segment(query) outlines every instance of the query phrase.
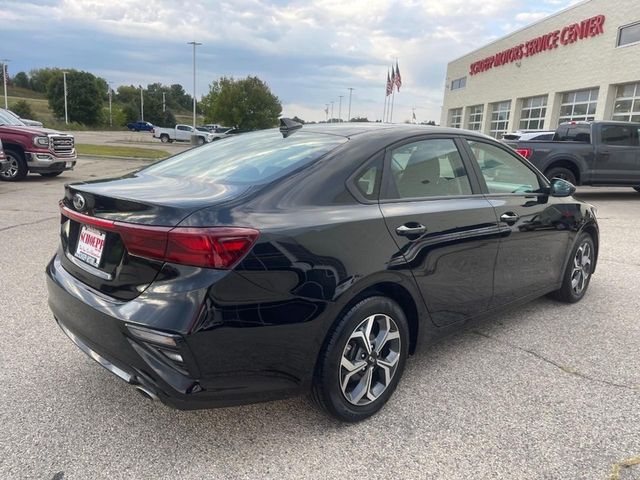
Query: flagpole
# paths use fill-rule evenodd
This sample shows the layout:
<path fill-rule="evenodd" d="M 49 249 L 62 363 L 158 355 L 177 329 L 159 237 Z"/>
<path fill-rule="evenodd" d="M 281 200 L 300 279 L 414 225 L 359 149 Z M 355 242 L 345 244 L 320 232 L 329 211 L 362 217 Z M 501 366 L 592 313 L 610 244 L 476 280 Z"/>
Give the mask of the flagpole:
<path fill-rule="evenodd" d="M 391 108 L 390 115 L 390 122 L 388 123 L 393 123 L 393 115 L 394 105 L 395 91 L 395 87 L 392 94 Z"/>
<path fill-rule="evenodd" d="M 384 106 L 383 110 L 382 123 L 385 123 L 386 119 L 387 102 L 387 98 L 388 96 L 386 92 L 386 85 L 385 87 L 385 93 Z"/>

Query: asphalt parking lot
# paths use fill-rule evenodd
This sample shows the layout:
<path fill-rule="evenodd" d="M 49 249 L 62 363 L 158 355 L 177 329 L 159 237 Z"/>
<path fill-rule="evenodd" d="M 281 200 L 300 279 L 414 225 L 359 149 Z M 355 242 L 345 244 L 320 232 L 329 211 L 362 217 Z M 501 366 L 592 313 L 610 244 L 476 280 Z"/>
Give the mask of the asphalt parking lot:
<path fill-rule="evenodd" d="M 3 329 L 0 341 L 0 478 L 7 479 L 310 479 L 356 478 L 383 479 L 613 479 L 614 465 L 640 456 L 640 271 L 640 195 L 631 189 L 580 189 L 578 197 L 597 205 L 602 236 L 599 265 L 585 300 L 575 305 L 566 305 L 544 298 L 501 315 L 419 352 L 410 360 L 398 390 L 382 413 L 358 425 L 340 425 L 315 410 L 305 398 L 227 409 L 181 412 L 150 402 L 80 352 L 57 327 L 47 307 L 44 267 L 58 246 L 58 202 L 66 182 L 121 174 L 144 164 L 139 161 L 80 159 L 76 170 L 53 179 L 32 175 L 20 183 L 0 183 L 0 299 Z M 620 469 L 619 480 L 640 478 L 640 466 Z"/>

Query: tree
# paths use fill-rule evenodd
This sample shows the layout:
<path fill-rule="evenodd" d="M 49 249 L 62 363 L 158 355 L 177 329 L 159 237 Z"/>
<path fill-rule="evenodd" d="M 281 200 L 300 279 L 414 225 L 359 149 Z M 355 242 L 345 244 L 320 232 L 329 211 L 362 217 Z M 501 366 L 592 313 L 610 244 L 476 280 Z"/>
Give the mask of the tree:
<path fill-rule="evenodd" d="M 35 91 L 43 93 L 46 93 L 49 81 L 56 75 L 61 74 L 61 70 L 57 68 L 44 68 L 38 69 L 31 70 L 30 74 L 30 78 L 31 88 Z"/>
<path fill-rule="evenodd" d="M 206 121 L 212 123 L 218 123 L 231 126 L 236 126 L 241 130 L 256 130 L 276 126 L 282 111 L 282 106 L 278 98 L 270 90 L 267 84 L 257 77 L 248 76 L 244 79 L 236 80 L 226 77 L 222 77 L 210 85 L 210 91 L 202 100 Z"/>
<path fill-rule="evenodd" d="M 26 73 L 21 71 L 16 74 L 13 78 L 13 85 L 16 87 L 24 88 L 26 89 L 30 88 L 30 83 L 29 78 Z"/>
<path fill-rule="evenodd" d="M 69 120 L 89 125 L 98 125 L 102 120 L 102 109 L 104 101 L 104 96 L 106 91 L 95 76 L 89 72 L 70 70 L 67 74 L 67 100 Z M 64 88 L 62 71 L 58 71 L 51 77 L 47 86 L 47 95 L 50 107 L 59 118 L 64 118 Z"/>
<path fill-rule="evenodd" d="M 368 118 L 366 117 L 354 117 L 349 120 L 349 122 L 369 122 Z"/>
<path fill-rule="evenodd" d="M 29 119 L 34 119 L 34 115 L 28 102 L 24 100 L 21 100 L 11 105 L 11 110 L 17 115 L 22 118 Z"/>

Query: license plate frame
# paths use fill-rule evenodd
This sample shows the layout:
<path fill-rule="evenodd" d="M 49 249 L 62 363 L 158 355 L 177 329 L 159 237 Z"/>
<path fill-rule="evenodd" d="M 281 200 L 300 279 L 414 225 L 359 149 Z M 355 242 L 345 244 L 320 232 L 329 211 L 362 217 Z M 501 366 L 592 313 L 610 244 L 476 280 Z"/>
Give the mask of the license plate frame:
<path fill-rule="evenodd" d="M 89 265 L 95 268 L 99 268 L 104 251 L 104 246 L 106 237 L 106 233 L 90 226 L 82 225 L 78 236 L 78 240 L 74 256 Z"/>

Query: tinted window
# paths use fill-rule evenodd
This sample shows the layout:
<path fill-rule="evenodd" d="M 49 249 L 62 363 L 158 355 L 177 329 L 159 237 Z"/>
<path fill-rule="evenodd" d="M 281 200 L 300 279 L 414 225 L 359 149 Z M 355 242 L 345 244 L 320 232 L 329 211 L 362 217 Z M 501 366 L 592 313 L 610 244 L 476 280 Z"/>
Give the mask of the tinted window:
<path fill-rule="evenodd" d="M 590 135 L 591 129 L 590 124 L 577 124 L 573 125 L 559 126 L 554 137 L 554 141 L 573 141 L 589 143 L 590 141 Z"/>
<path fill-rule="evenodd" d="M 191 131 L 192 129 L 192 127 L 182 125 L 175 127 L 179 130 L 184 131 Z"/>
<path fill-rule="evenodd" d="M 462 160 L 453 140 L 449 139 L 430 139 L 407 144 L 392 150 L 390 164 L 392 179 L 392 198 L 413 198 L 448 195 L 466 195 L 472 193 L 470 183 Z"/>
<path fill-rule="evenodd" d="M 192 149 L 155 164 L 143 170 L 146 174 L 185 178 L 222 183 L 247 184 L 259 184 L 271 181 L 314 161 L 347 141 L 346 138 L 335 135 L 316 134 L 299 131 L 287 138 L 283 138 L 279 130 L 266 130 L 228 138 L 223 142 L 214 142 L 196 149 Z"/>
<path fill-rule="evenodd" d="M 638 146 L 638 131 L 637 127 L 634 127 L 622 125 L 602 125 L 602 143 L 607 145 L 630 146 Z"/>
<path fill-rule="evenodd" d="M 538 191 L 540 187 L 539 179 L 536 173 L 528 167 L 514 155 L 500 148 L 490 144 L 474 141 L 467 141 L 477 161 L 488 188 L 489 193 L 525 193 Z"/>

